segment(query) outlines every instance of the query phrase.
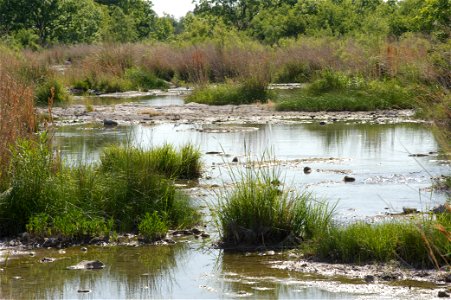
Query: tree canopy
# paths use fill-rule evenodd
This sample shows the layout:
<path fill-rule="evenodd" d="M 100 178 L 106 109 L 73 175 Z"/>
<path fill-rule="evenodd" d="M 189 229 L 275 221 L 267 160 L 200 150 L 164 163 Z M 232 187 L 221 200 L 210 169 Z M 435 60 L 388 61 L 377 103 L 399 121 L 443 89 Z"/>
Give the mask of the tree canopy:
<path fill-rule="evenodd" d="M 367 35 L 379 37 L 399 37 L 408 32 L 426 34 L 443 41 L 449 38 L 451 9 L 449 0 L 218 0 L 195 0 L 195 9 L 179 21 L 168 15 L 159 18 L 152 8 L 152 1 L 144 0 L 0 0 L 0 33 L 3 40 L 8 39 L 27 47 L 35 48 L 41 45 L 110 42 L 133 42 L 143 40 L 166 40 L 173 39 L 190 40 L 199 40 L 217 37 L 224 34 L 252 38 L 268 44 L 276 44 L 285 39 L 302 35 L 313 36 L 357 36 Z"/>

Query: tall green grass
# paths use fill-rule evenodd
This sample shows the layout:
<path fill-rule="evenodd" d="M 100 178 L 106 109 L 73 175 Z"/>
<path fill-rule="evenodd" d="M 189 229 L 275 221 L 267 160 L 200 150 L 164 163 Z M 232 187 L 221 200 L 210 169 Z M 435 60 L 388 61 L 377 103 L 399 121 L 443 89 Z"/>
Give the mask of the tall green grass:
<path fill-rule="evenodd" d="M 0 235 L 10 235 L 22 232 L 27 229 L 31 233 L 37 236 L 55 235 L 70 238 L 81 239 L 91 236 L 108 234 L 112 230 L 123 232 L 149 232 L 138 227 L 147 228 L 151 222 L 147 221 L 147 227 L 140 224 L 156 213 L 162 217 L 163 228 L 176 228 L 192 226 L 199 221 L 199 215 L 186 195 L 175 187 L 174 179 L 196 179 L 200 174 L 199 151 L 188 145 L 177 151 L 169 145 L 147 151 L 139 149 L 117 147 L 106 149 L 99 164 L 89 165 L 81 164 L 75 167 L 67 166 L 52 155 L 44 135 L 40 142 L 22 141 L 16 145 L 11 162 L 9 175 L 10 189 L 0 197 Z"/>
<path fill-rule="evenodd" d="M 205 86 L 194 91 L 187 99 L 188 102 L 193 102 L 211 105 L 222 105 L 235 104 L 233 105 L 248 104 L 258 102 L 266 102 L 268 99 L 270 94 L 266 87 L 266 83 L 251 79 L 244 82 L 245 83 L 233 84 L 234 83 L 221 84 L 213 86 Z"/>
<path fill-rule="evenodd" d="M 439 231 L 437 226 L 441 225 L 449 231 L 451 226 L 449 213 L 438 215 L 436 220 L 425 220 L 418 222 L 408 220 L 398 221 L 391 221 L 378 224 L 368 224 L 361 222 L 343 226 L 334 226 L 329 234 L 323 236 L 316 244 L 316 253 L 319 258 L 334 262 L 357 263 L 380 262 L 387 262 L 391 260 L 397 260 L 408 265 L 421 268 L 430 267 L 439 267 L 450 264 L 451 244 L 446 234 Z"/>
<path fill-rule="evenodd" d="M 326 232 L 331 224 L 331 220 L 333 209 L 329 208 L 327 204 L 322 202 L 315 202 L 310 194 L 294 194 L 280 189 L 278 176 L 271 170 L 249 170 L 242 174 L 232 190 L 221 195 L 217 215 L 221 231 L 221 239 L 223 246 L 236 248 L 245 247 L 292 247 L 298 245 L 302 240 L 314 238 Z"/>
<path fill-rule="evenodd" d="M 351 77 L 339 72 L 327 71 L 321 73 L 319 78 L 311 83 L 306 89 L 281 93 L 277 102 L 276 109 L 282 111 L 365 111 L 383 109 L 399 109 L 414 108 L 416 105 L 414 94 L 411 88 L 404 87 L 394 80 L 376 81 L 378 80 L 368 81 L 361 77 L 355 76 Z"/>

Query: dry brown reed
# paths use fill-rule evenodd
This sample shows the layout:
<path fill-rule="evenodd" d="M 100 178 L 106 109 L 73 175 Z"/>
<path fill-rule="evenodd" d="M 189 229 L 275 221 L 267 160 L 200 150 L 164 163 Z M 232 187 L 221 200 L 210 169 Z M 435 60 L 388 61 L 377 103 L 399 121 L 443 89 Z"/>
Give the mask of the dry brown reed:
<path fill-rule="evenodd" d="M 10 67 L 18 63 L 12 55 L 0 55 L 0 187 L 5 175 L 6 167 L 8 164 L 10 156 L 10 146 L 14 144 L 18 139 L 29 136 L 35 131 L 36 125 L 36 121 L 34 109 L 34 96 L 32 86 L 20 81 L 17 77 L 17 75 L 12 72 Z"/>

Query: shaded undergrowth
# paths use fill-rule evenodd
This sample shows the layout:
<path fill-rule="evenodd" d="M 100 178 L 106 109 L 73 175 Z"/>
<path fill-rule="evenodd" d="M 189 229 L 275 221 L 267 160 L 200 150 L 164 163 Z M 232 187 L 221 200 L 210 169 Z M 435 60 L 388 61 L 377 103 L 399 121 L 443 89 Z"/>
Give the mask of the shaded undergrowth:
<path fill-rule="evenodd" d="M 74 167 L 68 167 L 51 153 L 44 134 L 39 142 L 22 140 L 14 147 L 9 173 L 9 189 L 0 196 L 0 207 L 1 235 L 12 235 L 26 230 L 36 237 L 55 236 L 79 240 L 95 236 L 106 236 L 115 231 L 124 232 L 139 232 L 148 239 L 160 237 L 165 234 L 168 228 L 179 228 L 191 226 L 199 221 L 199 216 L 188 197 L 175 187 L 174 181 L 178 179 L 196 179 L 200 173 L 199 152 L 191 146 L 186 146 L 178 151 L 168 145 L 146 151 L 139 149 L 114 147 L 105 149 L 100 164 L 87 165 L 81 164 Z"/>

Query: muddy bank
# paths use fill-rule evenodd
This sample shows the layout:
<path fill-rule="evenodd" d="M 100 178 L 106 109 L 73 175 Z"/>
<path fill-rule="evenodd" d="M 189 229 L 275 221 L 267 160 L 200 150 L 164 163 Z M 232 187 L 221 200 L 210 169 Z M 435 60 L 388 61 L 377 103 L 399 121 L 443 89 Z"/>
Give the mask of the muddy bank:
<path fill-rule="evenodd" d="M 438 286 L 446 286 L 450 287 L 451 281 L 450 271 L 445 268 L 438 270 L 423 270 L 404 267 L 398 262 L 394 261 L 389 263 L 383 264 L 378 263 L 362 265 L 350 264 L 335 264 L 327 263 L 306 259 L 300 259 L 291 261 L 275 261 L 271 262 L 272 268 L 281 269 L 330 277 L 342 276 L 351 279 L 357 279 L 367 283 L 379 283 L 411 281 L 426 282 L 434 283 Z M 295 257 L 297 254 L 290 254 Z"/>
<path fill-rule="evenodd" d="M 323 125 L 336 122 L 355 122 L 377 124 L 388 124 L 407 122 L 425 122 L 414 119 L 414 110 L 392 110 L 361 112 L 283 112 L 275 111 L 272 104 L 264 104 L 211 106 L 203 104 L 190 103 L 183 105 L 156 106 L 152 107 L 138 103 L 124 103 L 115 105 L 97 105 L 88 109 L 86 105 L 77 104 L 66 107 L 54 107 L 51 112 L 58 125 L 74 123 L 99 123 L 106 119 L 115 121 L 121 124 L 135 124 L 139 123 L 148 124 L 174 123 L 183 124 L 195 123 L 200 124 L 213 124 L 217 123 L 228 124 L 266 124 L 317 123 Z M 44 115 L 48 113 L 47 108 L 37 108 L 38 113 Z"/>

